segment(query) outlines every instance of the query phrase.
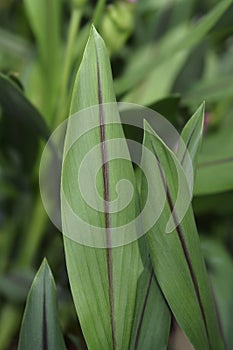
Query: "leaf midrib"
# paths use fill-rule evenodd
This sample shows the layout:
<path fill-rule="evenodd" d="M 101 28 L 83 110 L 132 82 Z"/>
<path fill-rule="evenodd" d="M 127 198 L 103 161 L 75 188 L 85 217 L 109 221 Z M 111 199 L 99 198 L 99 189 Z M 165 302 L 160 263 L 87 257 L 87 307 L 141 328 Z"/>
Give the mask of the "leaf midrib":
<path fill-rule="evenodd" d="M 111 328 L 112 332 L 112 340 L 113 350 L 117 349 L 116 348 L 116 335 L 114 313 L 115 306 L 114 303 L 114 299 L 113 276 L 113 269 L 111 241 L 110 230 L 111 226 L 110 222 L 109 207 L 109 169 L 107 161 L 107 152 L 105 142 L 106 141 L 104 117 L 103 100 L 100 75 L 100 65 L 99 61 L 97 48 L 96 47 L 97 69 L 98 95 L 99 116 L 100 128 L 101 153 L 102 161 L 103 184 L 104 186 L 104 207 L 105 217 L 106 239 L 106 243 L 107 247 L 106 251 L 107 255 L 107 265 L 108 275 L 109 293 L 110 315 Z"/>
<path fill-rule="evenodd" d="M 185 258 L 188 267 L 195 292 L 199 305 L 202 317 L 205 327 L 207 337 L 209 346 L 210 348 L 210 339 L 207 324 L 206 316 L 204 311 L 204 307 L 201 298 L 199 288 L 197 280 L 188 250 L 186 245 L 183 231 L 181 226 L 179 223 L 176 213 L 174 209 L 174 204 L 172 200 L 171 194 L 167 185 L 166 180 L 163 173 L 160 161 L 156 152 L 156 151 L 152 141 L 151 144 L 156 160 L 158 164 L 159 170 L 163 185 L 166 195 L 169 208 L 175 224 L 175 229 L 178 235 L 179 239 Z"/>

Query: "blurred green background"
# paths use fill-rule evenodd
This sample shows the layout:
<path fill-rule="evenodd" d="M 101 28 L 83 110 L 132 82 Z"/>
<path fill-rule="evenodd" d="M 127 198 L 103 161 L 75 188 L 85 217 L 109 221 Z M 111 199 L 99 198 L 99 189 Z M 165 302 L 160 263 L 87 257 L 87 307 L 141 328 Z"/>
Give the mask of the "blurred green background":
<path fill-rule="evenodd" d="M 94 23 L 106 42 L 111 59 L 117 100 L 147 105 L 169 119 L 179 131 L 201 102 L 206 100 L 205 133 L 197 170 L 193 204 L 204 253 L 220 316 L 227 349 L 232 349 L 233 343 L 233 260 L 233 73 L 233 1 L 198 0 L 85 1 L 47 0 L 1 0 L 0 5 L 0 223 L 0 350 L 16 349 L 19 329 L 27 294 L 34 275 L 45 255 L 51 267 L 57 284 L 60 316 L 63 330 L 66 338 L 68 349 L 81 349 L 85 347 L 70 295 L 62 245 L 62 236 L 50 222 L 41 202 L 39 190 L 39 164 L 43 147 L 51 132 L 67 117 L 73 80 L 81 60 L 91 23 Z"/>

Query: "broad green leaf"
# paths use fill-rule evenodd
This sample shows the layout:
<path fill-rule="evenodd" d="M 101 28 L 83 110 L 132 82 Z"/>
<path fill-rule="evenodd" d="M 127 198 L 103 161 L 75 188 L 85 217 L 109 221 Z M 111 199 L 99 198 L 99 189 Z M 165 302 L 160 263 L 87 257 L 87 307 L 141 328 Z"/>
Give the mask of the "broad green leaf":
<path fill-rule="evenodd" d="M 150 176 L 155 179 L 160 177 L 162 182 L 162 186 L 152 188 L 154 195 L 154 202 L 151 204 L 152 208 L 158 205 L 158 199 L 162 192 L 166 197 L 166 201 L 162 213 L 155 225 L 147 234 L 147 240 L 156 277 L 163 293 L 178 323 L 187 336 L 190 340 L 196 350 L 203 349 L 219 350 L 224 348 L 219 330 L 216 313 L 203 258 L 201 253 L 199 240 L 191 207 L 190 204 L 183 220 L 179 223 L 179 212 L 175 211 L 176 206 L 174 204 L 181 186 L 182 190 L 180 194 L 185 200 L 185 195 L 188 190 L 183 170 L 177 158 L 167 147 L 164 143 L 153 131 L 148 124 L 146 124 L 144 144 L 154 155 L 154 167 L 144 151 L 142 161 L 143 170 L 147 168 L 150 172 Z M 167 233 L 167 227 L 168 221 L 172 218 L 176 227 L 171 233 Z M 145 184 L 143 181 L 141 193 L 144 200 L 147 194 L 145 190 Z M 178 179 L 178 171 L 180 175 L 180 179 Z M 146 216 L 144 220 L 148 220 Z"/>
<path fill-rule="evenodd" d="M 91 167 L 99 160 L 101 162 L 116 151 L 123 152 L 124 157 L 129 157 L 128 149 L 121 125 L 118 113 L 114 106 L 115 98 L 113 87 L 110 64 L 106 48 L 102 39 L 93 27 L 91 32 L 77 76 L 74 88 L 71 106 L 71 114 L 84 110 L 78 114 L 78 123 L 75 123 L 73 116 L 69 118 L 66 136 L 64 152 L 65 157 L 63 161 L 61 201 L 62 205 L 62 220 L 67 268 L 73 296 L 77 312 L 84 336 L 89 349 L 129 349 L 135 310 L 136 299 L 139 306 L 145 300 L 144 295 L 137 293 L 138 279 L 144 272 L 144 259 L 149 256 L 145 248 L 145 240 L 141 239 L 123 246 L 102 248 L 96 247 L 94 243 L 101 241 L 106 244 L 111 238 L 111 232 L 114 227 L 127 234 L 124 225 L 135 218 L 139 210 L 138 198 L 133 168 L 131 162 L 124 159 L 116 159 L 101 166 L 96 178 Z M 102 203 L 101 210 L 95 210 L 87 205 L 80 194 L 80 190 L 77 185 L 77 172 L 84 157 L 95 146 L 95 155 L 89 163 L 85 175 L 87 182 L 86 195 L 93 193 L 94 201 L 98 198 L 96 188 L 103 199 L 108 200 Z M 123 179 L 130 181 L 134 190 L 133 195 L 127 207 L 112 214 L 107 212 L 106 202 L 111 203 L 116 197 L 116 184 Z M 86 226 L 85 237 L 89 235 L 93 241 L 93 246 L 81 245 L 80 238 L 82 229 L 80 225 L 72 226 L 72 221 L 67 213 L 66 199 L 68 199 L 73 211 L 89 224 Z M 75 143 L 67 154 L 67 148 L 72 137 L 77 136 L 80 129 L 87 130 Z M 169 319 L 169 313 L 165 325 L 164 317 L 161 329 L 162 334 L 168 335 Z M 139 228 L 132 224 L 130 233 L 133 237 L 137 237 Z M 160 297 L 160 310 L 168 313 L 166 304 Z M 107 142 L 116 139 L 120 139 L 122 144 L 113 146 Z M 96 227 L 103 228 L 104 237 L 99 236 Z M 88 117 L 87 107 L 91 107 L 91 121 Z M 111 110 L 101 104 L 111 102 Z M 125 185 L 119 196 L 128 192 Z M 106 148 L 101 148 L 105 141 Z M 151 275 L 146 274 L 147 281 Z M 145 251 L 141 258 L 141 250 Z M 98 126 L 93 128 L 93 123 Z"/>
<path fill-rule="evenodd" d="M 56 298 L 56 289 L 54 280 L 50 269 L 45 259 L 35 277 L 28 295 L 27 301 L 22 323 L 18 347 L 19 350 L 40 349 L 47 350 L 52 349 L 65 350 L 65 345 L 58 317 L 58 314 Z"/>
<path fill-rule="evenodd" d="M 37 41 L 40 58 L 42 76 L 43 80 L 44 105 L 42 107 L 43 112 L 47 120 L 51 117 L 57 102 L 57 94 L 59 90 L 61 55 L 60 21 L 61 11 L 61 0 L 41 0 L 37 1 L 29 0 L 24 0 L 24 3 L 30 24 L 31 27 Z"/>
<path fill-rule="evenodd" d="M 232 278 L 233 274 L 233 263 L 232 258 L 227 251 L 223 245 L 219 242 L 215 240 L 211 239 L 203 239 L 202 244 L 202 248 L 204 256 L 206 260 L 209 272 L 210 277 L 213 287 L 214 293 L 216 300 L 219 315 L 226 346 L 226 350 L 230 350 L 232 348 L 233 340 L 233 336 L 231 324 L 232 324 L 233 302 L 232 298 L 233 292 L 233 282 Z"/>
<path fill-rule="evenodd" d="M 185 60 L 190 52 L 205 36 L 231 4 L 233 0 L 225 0 L 216 5 L 199 23 L 190 27 L 186 25 L 182 25 L 168 33 L 166 37 L 156 46 L 148 47 L 142 51 L 145 51 L 139 55 L 134 55 L 133 60 L 129 62 L 129 65 L 124 73 L 123 77 L 116 81 L 116 89 L 117 93 L 122 93 L 127 91 L 131 88 L 133 88 L 124 98 L 123 100 L 138 103 L 149 105 L 169 92 L 174 81 Z M 171 54 L 172 56 L 172 65 L 171 62 Z"/>

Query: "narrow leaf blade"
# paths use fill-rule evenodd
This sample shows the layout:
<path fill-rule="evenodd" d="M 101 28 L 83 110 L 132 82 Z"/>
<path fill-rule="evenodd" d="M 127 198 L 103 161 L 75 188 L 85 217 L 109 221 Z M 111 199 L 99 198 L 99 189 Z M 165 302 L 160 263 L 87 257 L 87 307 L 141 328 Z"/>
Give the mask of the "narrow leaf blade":
<path fill-rule="evenodd" d="M 175 36 L 173 34 L 174 30 L 168 33 L 166 40 L 160 44 L 159 50 L 157 49 L 158 45 L 151 47 L 142 54 L 144 55 L 134 55 L 132 60 L 123 77 L 116 81 L 116 88 L 118 93 L 122 93 L 127 92 L 123 100 L 146 105 L 150 105 L 160 98 L 164 97 L 169 92 L 176 77 L 186 59 L 193 48 L 200 43 L 208 32 L 217 22 L 232 3 L 232 0 L 226 0 L 219 3 L 205 16 L 197 24 L 190 27 L 185 26 L 181 26 L 178 30 Z M 171 62 L 171 52 L 175 63 L 169 65 Z M 183 4 L 181 3 L 181 12 Z M 160 84 L 162 88 L 160 92 Z"/>
<path fill-rule="evenodd" d="M 138 274 L 140 273 L 140 256 L 137 242 L 122 247 L 112 248 L 98 248 L 85 246 L 67 237 L 72 229 L 66 215 L 63 195 L 62 207 L 64 240 L 68 272 L 75 304 L 80 322 L 89 349 L 117 349 L 128 348 L 130 337 Z M 93 114 L 92 120 L 96 121 L 96 128 L 81 139 L 76 150 L 74 150 L 70 164 L 66 172 L 66 165 L 63 164 L 62 182 L 77 213 L 83 213 L 83 218 L 88 221 L 92 220 L 96 226 L 105 227 L 107 240 L 112 225 L 118 226 L 126 220 L 124 216 L 109 217 L 106 213 L 107 209 L 103 206 L 103 213 L 99 213 L 89 208 L 72 185 L 76 177 L 77 170 L 82 162 L 82 158 L 88 153 L 91 147 L 98 145 L 95 156 L 88 166 L 94 164 L 96 159 L 104 163 L 106 153 L 113 152 L 106 142 L 106 150 L 101 145 L 108 139 L 121 138 L 124 152 L 128 152 L 122 129 L 119 125 L 119 115 L 114 111 L 106 115 L 103 103 L 115 102 L 110 65 L 106 48 L 101 38 L 93 27 L 75 83 L 71 107 L 71 114 L 85 108 L 97 105 L 97 113 Z M 97 187 L 103 198 L 107 201 L 112 200 L 115 194 L 115 184 L 120 179 L 128 179 L 135 183 L 132 165 L 120 160 L 116 160 L 116 164 L 112 163 L 102 168 L 97 179 Z M 69 139 L 75 131 L 70 118 L 67 130 L 65 152 Z M 77 128 L 89 127 L 90 121 L 81 115 Z M 110 118 L 111 122 L 118 122 L 117 128 L 105 126 L 105 118 Z M 135 198 L 133 198 L 130 215 L 135 214 Z M 93 235 L 91 223 L 84 234 Z M 89 184 L 95 183 L 96 179 L 89 179 Z M 92 176 L 93 172 L 89 170 L 86 176 Z M 125 267 L 132 267 L 129 273 Z M 86 191 L 92 192 L 90 185 Z"/>
<path fill-rule="evenodd" d="M 28 295 L 26 306 L 22 323 L 18 347 L 18 350 L 22 350 L 41 349 L 45 350 L 54 349 L 64 350 L 66 349 L 59 322 L 56 298 L 56 292 L 54 280 L 50 269 L 45 259 L 35 277 Z"/>
<path fill-rule="evenodd" d="M 177 224 L 175 230 L 169 234 L 166 233 L 166 229 L 167 223 L 172 213 L 175 222 L 174 203 L 178 192 L 177 169 L 181 172 L 183 171 L 179 162 L 175 156 L 149 126 L 146 126 L 144 145 L 154 153 L 157 166 L 157 171 L 152 175 L 162 178 L 163 186 L 154 190 L 155 198 L 159 191 L 164 191 L 167 198 L 161 216 L 155 225 L 147 235 L 147 239 L 153 265 L 157 279 L 165 297 L 180 326 L 184 331 L 191 342 L 196 349 L 223 349 L 223 344 L 219 330 L 213 299 L 211 293 L 203 258 L 200 249 L 200 245 L 192 211 L 190 206 L 182 222 Z M 151 168 L 151 163 L 147 164 L 146 153 L 143 159 L 143 167 L 147 166 Z M 142 196 L 145 196 L 142 183 Z M 185 181 L 180 184 L 185 187 Z"/>
<path fill-rule="evenodd" d="M 155 349 L 166 350 L 168 342 L 170 327 L 170 312 L 159 287 L 156 280 L 150 259 L 149 257 L 149 264 L 145 268 L 138 280 L 137 295 L 135 313 L 130 346 L 130 349 L 134 350 L 141 349 Z"/>
<path fill-rule="evenodd" d="M 177 157 L 180 161 L 184 169 L 185 169 L 187 161 L 188 156 L 191 158 L 193 169 L 196 169 L 197 160 L 201 144 L 203 134 L 204 116 L 204 109 L 205 105 L 203 103 L 192 116 L 184 127 L 181 134 L 181 138 L 184 142 L 186 146 L 186 149 L 179 148 L 177 153 Z"/>

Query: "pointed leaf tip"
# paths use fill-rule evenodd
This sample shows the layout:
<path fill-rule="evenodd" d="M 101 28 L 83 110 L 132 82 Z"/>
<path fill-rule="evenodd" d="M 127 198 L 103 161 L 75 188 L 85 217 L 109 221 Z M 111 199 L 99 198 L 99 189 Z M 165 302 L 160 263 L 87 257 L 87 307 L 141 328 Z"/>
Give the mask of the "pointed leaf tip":
<path fill-rule="evenodd" d="M 41 349 L 52 349 L 65 350 L 66 348 L 59 320 L 56 295 L 56 288 L 52 273 L 48 263 L 46 259 L 43 259 L 40 267 L 34 279 L 29 292 L 28 295 L 19 338 L 18 350 Z"/>

